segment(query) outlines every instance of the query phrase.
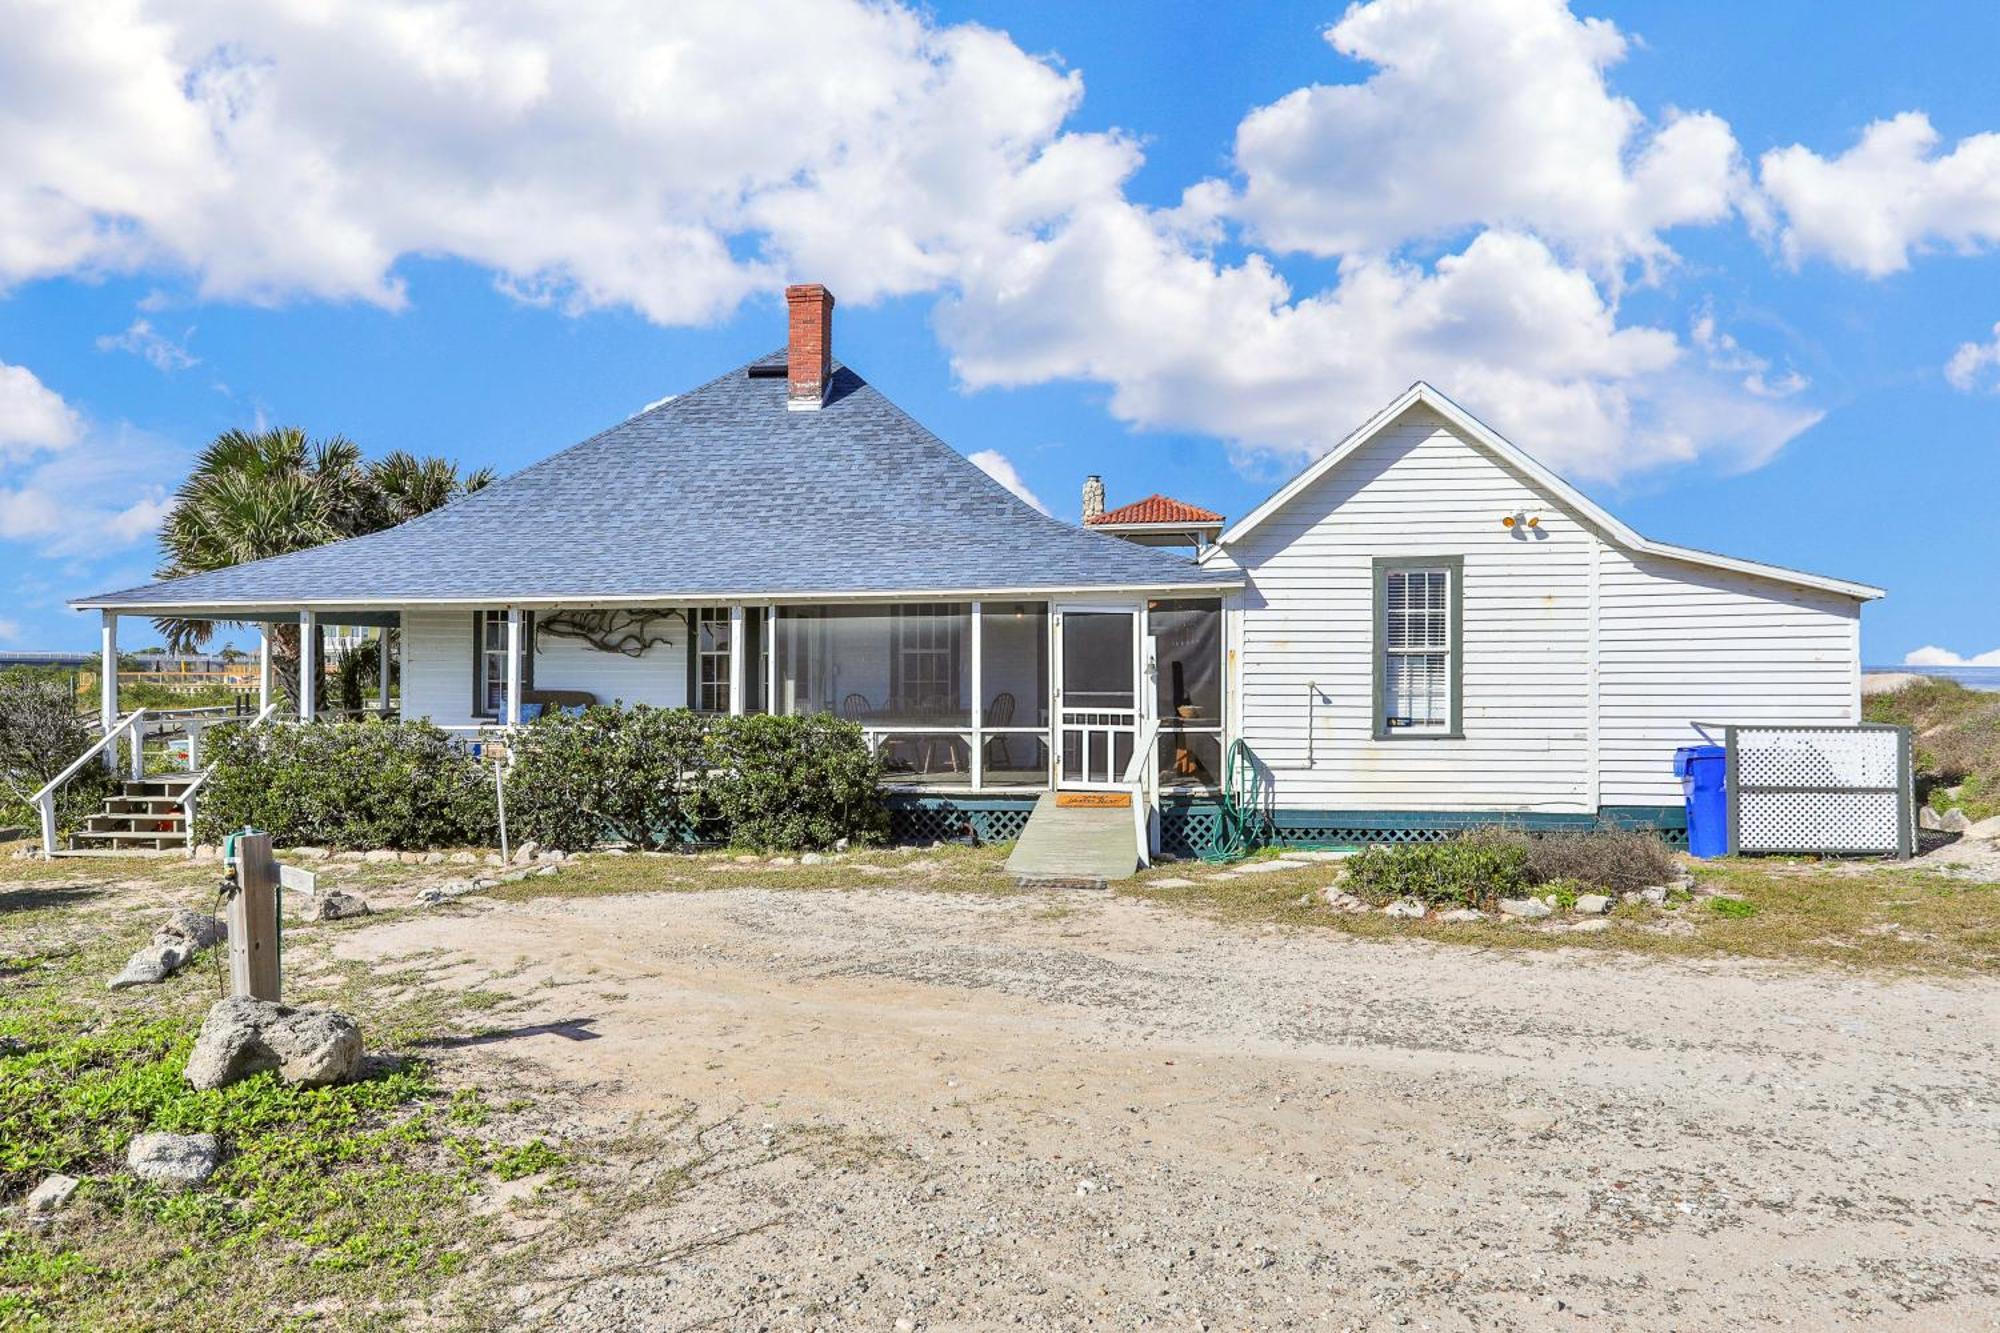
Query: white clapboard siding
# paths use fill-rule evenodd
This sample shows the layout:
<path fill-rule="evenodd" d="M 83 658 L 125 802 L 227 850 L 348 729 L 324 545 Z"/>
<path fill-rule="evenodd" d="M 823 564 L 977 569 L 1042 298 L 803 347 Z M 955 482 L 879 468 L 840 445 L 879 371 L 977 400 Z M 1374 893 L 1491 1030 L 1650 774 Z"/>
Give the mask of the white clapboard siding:
<path fill-rule="evenodd" d="M 1239 733 L 1271 769 L 1277 806 L 1296 809 L 1508 810 L 1578 812 L 1591 808 L 1588 715 L 1589 572 L 1595 538 L 1526 481 L 1459 437 L 1436 414 L 1416 406 L 1251 532 L 1228 556 L 1250 579 L 1239 603 Z M 1462 555 L 1463 739 L 1373 739 L 1372 597 L 1375 556 Z M 1540 514 L 1539 536 L 1516 536 L 1500 519 L 1520 511 Z"/>
<path fill-rule="evenodd" d="M 1859 720 L 1858 602 L 1845 596 L 1621 550 L 1606 543 L 1600 550 L 1600 733 L 1602 801 L 1606 804 L 1673 804 L 1682 798 L 1670 764 L 1675 747 L 1701 742 L 1691 722 L 1845 725 Z"/>
<path fill-rule="evenodd" d="M 686 645 L 684 625 L 676 619 L 669 626 L 672 642 L 652 646 L 639 658 L 599 651 L 578 640 L 542 634 L 535 648 L 534 681 L 536 688 L 586 690 L 603 702 L 678 707 L 686 704 Z M 403 715 L 451 726 L 472 724 L 473 612 L 469 609 L 405 608 L 402 612 Z"/>

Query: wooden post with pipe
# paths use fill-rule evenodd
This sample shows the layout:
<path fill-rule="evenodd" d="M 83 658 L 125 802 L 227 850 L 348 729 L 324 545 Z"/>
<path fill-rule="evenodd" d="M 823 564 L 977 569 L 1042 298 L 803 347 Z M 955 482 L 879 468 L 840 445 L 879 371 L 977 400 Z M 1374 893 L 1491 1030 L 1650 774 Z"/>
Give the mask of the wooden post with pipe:
<path fill-rule="evenodd" d="M 227 904 L 227 924 L 232 996 L 279 1001 L 281 988 L 278 896 L 280 872 L 273 853 L 270 834 L 247 832 L 235 836 L 233 846 L 238 888 Z"/>

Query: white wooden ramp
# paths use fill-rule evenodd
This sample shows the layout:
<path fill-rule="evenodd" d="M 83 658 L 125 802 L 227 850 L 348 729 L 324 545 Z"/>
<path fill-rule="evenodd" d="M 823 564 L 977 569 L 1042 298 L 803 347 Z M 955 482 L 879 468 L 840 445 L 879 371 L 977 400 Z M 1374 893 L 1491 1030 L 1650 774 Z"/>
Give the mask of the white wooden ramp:
<path fill-rule="evenodd" d="M 1110 881 L 1127 879 L 1139 869 L 1137 835 L 1130 794 L 1114 792 L 1045 793 L 1038 800 L 1005 867 L 1019 882 L 1101 887 Z"/>

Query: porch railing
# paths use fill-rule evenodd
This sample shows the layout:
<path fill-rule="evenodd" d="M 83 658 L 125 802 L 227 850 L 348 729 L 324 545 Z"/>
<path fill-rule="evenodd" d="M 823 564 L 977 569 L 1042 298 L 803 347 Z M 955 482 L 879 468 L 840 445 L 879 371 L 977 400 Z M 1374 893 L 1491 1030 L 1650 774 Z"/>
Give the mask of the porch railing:
<path fill-rule="evenodd" d="M 191 858 L 196 848 L 195 827 L 197 804 L 200 792 L 213 774 L 215 766 L 211 765 L 199 772 L 194 781 L 183 790 L 179 803 L 181 808 L 188 853 Z M 249 721 L 248 728 L 254 730 L 269 721 L 277 713 L 278 705 L 274 703 L 266 706 Z M 198 731 L 190 732 L 188 771 L 194 771 L 198 745 Z"/>
<path fill-rule="evenodd" d="M 1132 757 L 1121 776 L 1122 784 L 1131 789 L 1135 828 L 1135 837 L 1139 862 L 1142 867 L 1150 866 L 1153 841 L 1153 824 L 1157 802 L 1158 770 L 1155 751 L 1161 727 L 1161 719 L 1153 718 L 1140 735 Z"/>

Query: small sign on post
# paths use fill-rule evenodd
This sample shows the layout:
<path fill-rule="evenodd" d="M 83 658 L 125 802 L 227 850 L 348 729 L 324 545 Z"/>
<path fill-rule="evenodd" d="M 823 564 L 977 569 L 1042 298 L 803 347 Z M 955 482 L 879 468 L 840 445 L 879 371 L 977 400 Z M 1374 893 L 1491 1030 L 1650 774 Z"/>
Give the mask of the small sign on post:
<path fill-rule="evenodd" d="M 233 839 L 238 889 L 229 902 L 227 922 L 232 995 L 275 1002 L 280 999 L 280 970 L 278 904 L 279 868 L 274 857 L 269 833 L 244 833 Z"/>

